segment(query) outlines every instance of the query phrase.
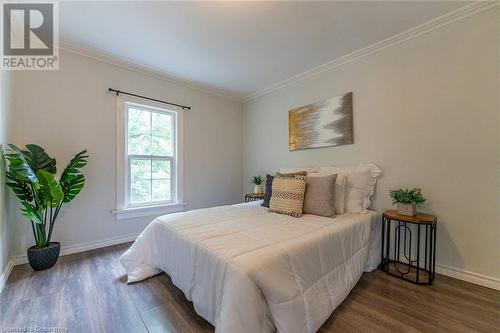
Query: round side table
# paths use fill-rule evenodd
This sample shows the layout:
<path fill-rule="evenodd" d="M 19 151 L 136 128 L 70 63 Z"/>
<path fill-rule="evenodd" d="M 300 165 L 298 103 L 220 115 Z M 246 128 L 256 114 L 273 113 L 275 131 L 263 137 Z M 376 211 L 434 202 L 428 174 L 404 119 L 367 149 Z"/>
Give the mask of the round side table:
<path fill-rule="evenodd" d="M 381 269 L 387 273 L 418 284 L 431 284 L 435 276 L 436 236 L 437 219 L 435 215 L 417 213 L 416 216 L 407 216 L 398 214 L 396 210 L 390 210 L 383 213 L 382 226 L 382 252 Z"/>

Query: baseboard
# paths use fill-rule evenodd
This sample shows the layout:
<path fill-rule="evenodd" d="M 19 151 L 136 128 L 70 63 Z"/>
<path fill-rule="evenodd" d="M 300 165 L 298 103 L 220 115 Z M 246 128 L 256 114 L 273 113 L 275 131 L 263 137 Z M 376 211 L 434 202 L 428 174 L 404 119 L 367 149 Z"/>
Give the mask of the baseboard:
<path fill-rule="evenodd" d="M 140 233 L 136 233 L 123 236 L 114 237 L 103 240 L 77 244 L 73 245 L 66 246 L 62 246 L 61 251 L 61 256 L 82 252 L 105 247 L 120 244 L 126 243 L 135 240 Z M 15 255 L 12 261 L 13 265 L 17 265 L 24 264 L 28 262 L 26 254 L 22 255 Z"/>
<path fill-rule="evenodd" d="M 468 282 L 486 287 L 497 290 L 500 290 L 500 279 L 472 272 L 451 267 L 439 264 L 436 264 L 436 271 L 437 273 L 451 277 Z"/>
<path fill-rule="evenodd" d="M 454 278 L 475 284 L 497 290 L 500 290 L 500 279 L 476 273 L 452 267 L 436 263 L 435 266 L 436 273 Z M 400 262 L 407 262 L 404 256 L 400 256 Z M 424 262 L 420 260 L 420 267 L 424 267 Z"/>
<path fill-rule="evenodd" d="M 12 270 L 14 266 L 14 264 L 13 260 L 9 260 L 3 272 L 0 272 L 0 293 L 1 293 L 5 285 Z"/>

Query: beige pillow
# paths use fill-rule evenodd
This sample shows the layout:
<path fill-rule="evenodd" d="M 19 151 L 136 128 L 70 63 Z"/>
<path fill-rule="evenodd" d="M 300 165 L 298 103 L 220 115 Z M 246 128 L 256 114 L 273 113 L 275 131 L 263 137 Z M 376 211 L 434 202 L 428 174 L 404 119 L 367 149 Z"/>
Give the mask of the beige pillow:
<path fill-rule="evenodd" d="M 336 215 L 340 215 L 345 213 L 345 194 L 346 190 L 347 176 L 342 174 L 336 174 L 335 186 L 334 197 L 335 207 L 335 211 Z M 335 173 L 308 173 L 308 177 L 313 177 L 330 175 Z"/>
<path fill-rule="evenodd" d="M 297 175 L 293 177 L 275 177 L 272 184 L 272 193 L 269 212 L 273 212 L 281 214 L 290 215 L 294 217 L 301 217 L 302 215 L 304 196 L 306 185 L 306 176 Z"/>
<path fill-rule="evenodd" d="M 328 217 L 335 217 L 335 185 L 337 174 L 327 175 L 322 175 L 316 174 L 307 178 L 305 195 L 304 199 L 303 210 L 304 214 L 311 214 Z"/>
<path fill-rule="evenodd" d="M 295 177 L 296 175 L 301 176 L 305 176 L 307 175 L 307 171 L 299 171 L 290 173 L 285 173 L 277 172 L 275 176 L 276 177 Z"/>

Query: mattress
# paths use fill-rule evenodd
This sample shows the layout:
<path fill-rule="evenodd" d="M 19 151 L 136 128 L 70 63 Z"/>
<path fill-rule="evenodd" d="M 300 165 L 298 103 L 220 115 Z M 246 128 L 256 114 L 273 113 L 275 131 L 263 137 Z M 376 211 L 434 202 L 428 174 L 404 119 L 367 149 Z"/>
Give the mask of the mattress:
<path fill-rule="evenodd" d="M 196 312 L 216 327 L 216 332 L 316 332 L 355 285 L 363 272 L 375 269 L 380 262 L 380 215 L 372 210 L 362 214 L 346 214 L 331 218 L 306 214 L 299 218 L 271 213 L 258 202 L 251 203 L 202 209 L 162 216 L 151 222 L 121 258 L 121 263 L 126 269 L 129 283 L 140 281 L 163 271 L 170 275 L 174 284 L 182 290 L 188 300 L 192 301 Z"/>

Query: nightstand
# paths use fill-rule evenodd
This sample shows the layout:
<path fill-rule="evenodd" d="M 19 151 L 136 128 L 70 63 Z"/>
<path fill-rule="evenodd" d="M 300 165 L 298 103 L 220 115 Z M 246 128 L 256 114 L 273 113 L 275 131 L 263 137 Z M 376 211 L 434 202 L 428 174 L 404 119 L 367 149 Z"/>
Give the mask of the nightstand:
<path fill-rule="evenodd" d="M 436 235 L 437 218 L 433 215 L 417 213 L 416 216 L 407 216 L 398 214 L 396 210 L 390 210 L 383 213 L 382 226 L 382 252 L 381 269 L 387 273 L 418 284 L 431 284 L 434 279 L 435 275 Z"/>
<path fill-rule="evenodd" d="M 245 193 L 245 202 L 250 202 L 262 200 L 264 198 L 264 194 L 247 193 L 246 195 Z"/>

